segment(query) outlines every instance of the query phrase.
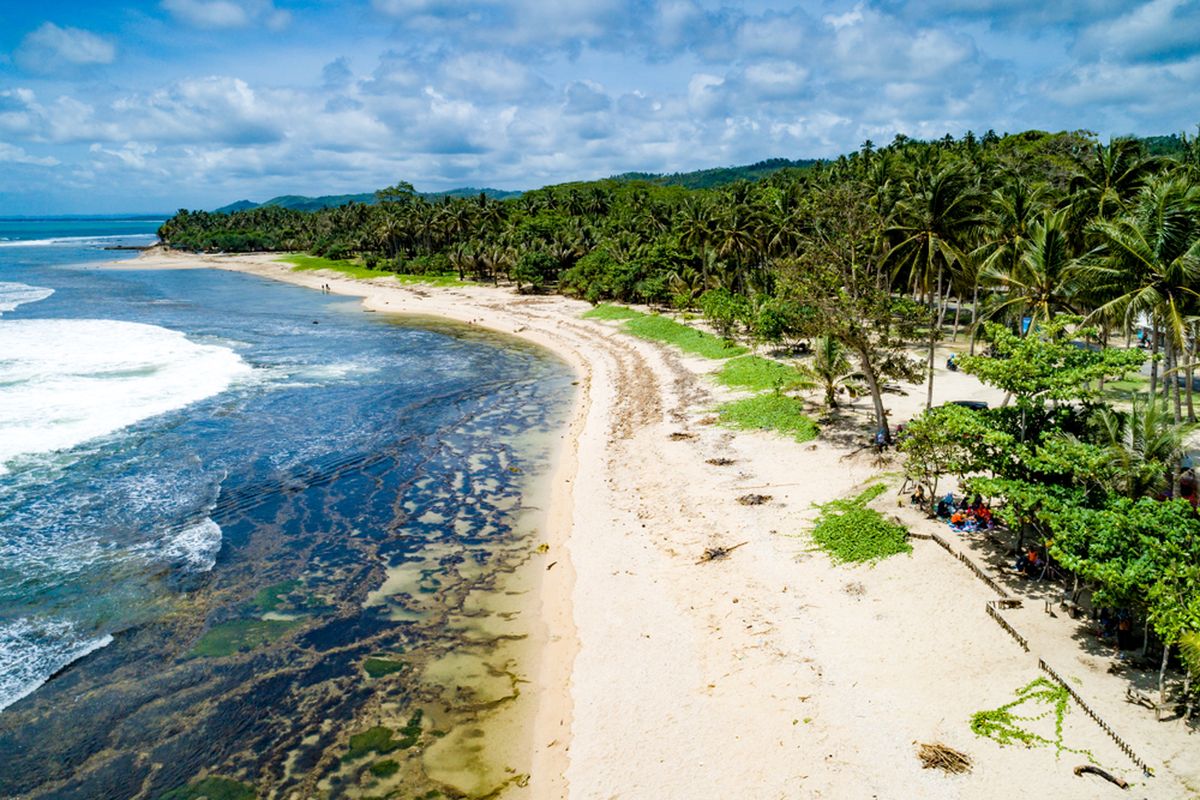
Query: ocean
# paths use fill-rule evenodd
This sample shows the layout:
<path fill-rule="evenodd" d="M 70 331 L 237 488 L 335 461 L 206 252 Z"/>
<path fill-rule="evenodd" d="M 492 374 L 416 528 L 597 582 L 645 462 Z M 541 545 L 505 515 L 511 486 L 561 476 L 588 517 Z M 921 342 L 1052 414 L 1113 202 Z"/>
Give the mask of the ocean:
<path fill-rule="evenodd" d="M 510 608 L 480 599 L 512 591 L 532 554 L 539 519 L 530 497 L 549 464 L 573 392 L 569 367 L 525 343 L 442 322 L 368 314 L 354 301 L 237 273 L 209 270 L 149 271 L 96 269 L 97 263 L 133 255 L 106 247 L 150 244 L 159 220 L 92 219 L 0 220 L 0 764 L 0 797 L 196 797 L 215 786 L 271 796 L 353 796 L 399 788 L 417 794 L 475 782 L 482 792 L 498 767 L 446 754 L 447 744 L 480 727 L 505 694 L 490 698 L 496 674 L 515 671 L 513 642 L 527 641 L 529 621 L 513 629 Z"/>

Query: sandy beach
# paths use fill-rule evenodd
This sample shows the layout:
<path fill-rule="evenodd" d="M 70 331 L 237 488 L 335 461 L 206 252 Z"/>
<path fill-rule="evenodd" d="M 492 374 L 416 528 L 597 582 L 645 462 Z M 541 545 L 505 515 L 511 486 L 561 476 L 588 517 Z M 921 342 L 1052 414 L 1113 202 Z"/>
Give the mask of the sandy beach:
<path fill-rule="evenodd" d="M 984 612 L 997 593 L 933 540 L 913 540 L 914 552 L 870 566 L 834 567 L 804 533 L 818 503 L 847 495 L 881 478 L 890 484 L 877 507 L 899 515 L 915 534 L 938 534 L 1003 582 L 1003 565 L 990 563 L 982 542 L 956 536 L 898 501 L 898 462 L 881 463 L 859 443 L 824 439 L 802 444 L 764 433 L 730 431 L 707 423 L 716 404 L 737 395 L 705 377 L 717 364 L 622 334 L 613 323 L 580 319 L 589 304 L 555 296 L 523 296 L 495 287 L 402 285 L 389 279 L 357 280 L 332 272 L 297 272 L 270 256 L 194 256 L 153 251 L 119 265 L 124 268 L 221 268 L 361 298 L 366 311 L 438 316 L 524 338 L 563 357 L 579 375 L 576 401 L 551 487 L 542 606 L 547 641 L 534 682 L 539 700 L 529 794 L 534 798 L 764 798 L 1004 798 L 1193 797 L 1200 793 L 1200 757 L 1181 722 L 1155 722 L 1153 712 L 1124 702 L 1124 679 L 1110 673 L 1111 657 L 1083 638 L 1073 620 L 1044 615 L 1041 601 L 1002 613 L 1030 641 L 1028 653 Z M 1039 658 L 1052 665 L 1157 773 L 1147 779 L 1110 737 L 1074 703 L 1064 722 L 1063 740 L 1073 751 L 1000 745 L 972 734 L 970 715 L 1011 702 L 1017 689 L 1040 676 Z M 915 751 L 922 742 L 941 742 L 971 755 L 975 769 L 960 776 L 923 769 Z M 935 401 L 999 398 L 969 376 L 938 370 Z M 886 397 L 893 423 L 904 421 L 924 407 L 924 387 L 908 387 L 907 395 Z M 1072 769 L 1089 761 L 1083 753 L 1132 784 L 1130 792 Z M 701 562 L 706 547 L 740 545 L 724 560 Z M 764 505 L 744 506 L 735 500 L 750 491 L 772 497 Z"/>

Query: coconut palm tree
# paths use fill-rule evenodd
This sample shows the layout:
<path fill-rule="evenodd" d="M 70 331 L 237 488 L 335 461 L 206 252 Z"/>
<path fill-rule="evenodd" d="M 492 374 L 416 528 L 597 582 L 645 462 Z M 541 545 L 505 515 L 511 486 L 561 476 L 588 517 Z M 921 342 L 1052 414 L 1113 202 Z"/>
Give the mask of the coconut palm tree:
<path fill-rule="evenodd" d="M 893 224 L 886 231 L 895 243 L 886 257 L 897 275 L 906 273 L 908 286 L 926 296 L 931 316 L 928 348 L 927 408 L 932 405 L 934 351 L 944 312 L 943 287 L 949 287 L 949 271 L 960 268 L 967 261 L 966 248 L 972 235 L 983 220 L 980 214 L 980 195 L 972 178 L 961 166 L 952 166 L 936 171 L 917 171 L 912 180 L 904 182 L 902 199 L 896 204 Z"/>
<path fill-rule="evenodd" d="M 1110 298 L 1093 312 L 1093 316 L 1109 313 L 1119 317 L 1129 326 L 1142 314 L 1150 317 L 1154 331 L 1153 346 L 1156 353 L 1159 344 L 1158 329 L 1163 329 L 1169 370 L 1178 360 L 1178 354 L 1184 352 L 1188 317 L 1200 296 L 1200 188 L 1181 176 L 1160 176 L 1148 181 L 1133 202 L 1128 212 L 1112 220 L 1097 220 L 1091 229 L 1099 244 L 1078 271 L 1081 277 Z M 1151 394 L 1155 391 L 1158 367 L 1156 361 L 1151 362 Z M 1176 417 L 1179 413 L 1178 381 L 1174 379 L 1176 404 Z"/>
<path fill-rule="evenodd" d="M 1073 270 L 1075 262 L 1071 255 L 1066 210 L 1046 210 L 1038 221 L 1031 226 L 1026 237 L 1015 240 L 1012 245 L 996 252 L 1011 251 L 1012 258 L 996 258 L 984 272 L 983 279 L 1001 290 L 986 305 L 984 318 L 1011 318 L 1020 323 L 1026 316 L 1030 319 L 1029 330 L 1061 313 L 1075 314 L 1077 310 L 1073 300 L 1074 291 Z"/>
<path fill-rule="evenodd" d="M 1125 210 L 1127 202 L 1134 197 L 1143 184 L 1160 164 L 1158 159 L 1147 157 L 1141 143 L 1133 138 L 1112 139 L 1108 145 L 1096 144 L 1090 153 L 1082 154 L 1075 159 L 1074 172 L 1070 186 L 1070 203 L 1076 214 L 1085 219 L 1099 218 L 1106 219 Z"/>
<path fill-rule="evenodd" d="M 1125 414 L 1106 407 L 1097 416 L 1099 431 L 1099 441 L 1105 450 L 1105 461 L 1112 476 L 1110 490 L 1131 499 L 1158 495 L 1166 488 L 1168 472 L 1177 464 L 1182 451 L 1181 434 L 1168 415 L 1166 406 L 1152 398 L 1146 401 L 1135 399 L 1131 410 Z"/>

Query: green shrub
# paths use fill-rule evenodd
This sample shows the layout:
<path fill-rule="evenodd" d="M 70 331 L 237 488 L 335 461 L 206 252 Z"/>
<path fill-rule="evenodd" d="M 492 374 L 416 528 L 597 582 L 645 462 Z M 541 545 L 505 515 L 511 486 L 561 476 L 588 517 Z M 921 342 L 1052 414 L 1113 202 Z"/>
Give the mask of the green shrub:
<path fill-rule="evenodd" d="M 900 553 L 910 553 L 912 549 L 907 540 L 907 528 L 887 520 L 876 510 L 866 505 L 887 490 L 883 484 L 876 484 L 856 497 L 839 499 L 818 506 L 820 513 L 811 532 L 813 540 L 832 557 L 835 563 L 874 561 Z"/>

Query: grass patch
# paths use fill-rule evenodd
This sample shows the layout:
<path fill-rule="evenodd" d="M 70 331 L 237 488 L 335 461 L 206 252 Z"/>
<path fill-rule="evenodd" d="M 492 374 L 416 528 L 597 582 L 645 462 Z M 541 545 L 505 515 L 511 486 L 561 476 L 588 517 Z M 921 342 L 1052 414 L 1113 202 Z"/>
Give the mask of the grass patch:
<path fill-rule="evenodd" d="M 749 355 L 727 361 L 714 377 L 717 382 L 726 386 L 757 391 L 768 389 L 786 389 L 794 387 L 809 388 L 813 385 L 812 380 L 803 372 L 796 368 L 769 359 Z"/>
<path fill-rule="evenodd" d="M 912 549 L 906 538 L 907 530 L 901 525 L 888 521 L 876 510 L 867 507 L 868 503 L 887 490 L 883 484 L 876 484 L 856 497 L 836 500 L 818 506 L 820 512 L 811 534 L 815 542 L 831 556 L 835 563 L 854 563 L 874 561 L 901 553 L 911 553 Z"/>
<path fill-rule="evenodd" d="M 192 648 L 191 655 L 198 657 L 225 657 L 270 643 L 298 624 L 299 620 L 271 620 L 246 619 L 227 622 L 210 628 Z"/>
<path fill-rule="evenodd" d="M 387 272 L 383 273 L 392 277 L 398 282 L 407 285 L 413 284 L 443 286 L 458 286 L 471 284 L 473 282 L 460 280 L 456 274 L 406 274 Z"/>
<path fill-rule="evenodd" d="M 1109 402 L 1132 402 L 1136 395 L 1146 396 L 1149 386 L 1149 378 L 1141 375 L 1136 375 L 1120 380 L 1106 382 L 1101 397 Z"/>
<path fill-rule="evenodd" d="M 626 320 L 635 318 L 645 316 L 643 313 L 627 307 L 614 304 L 602 303 L 583 313 L 582 317 L 586 319 L 613 320 Z"/>
<path fill-rule="evenodd" d="M 798 442 L 809 441 L 817 436 L 818 428 L 815 422 L 803 413 L 801 403 L 794 398 L 780 394 L 771 393 L 748 398 L 724 405 L 717 410 L 720 423 L 732 428 L 756 430 L 770 430 L 791 436 Z"/>
<path fill-rule="evenodd" d="M 415 284 L 444 286 L 449 285 L 462 285 L 468 282 L 458 280 L 457 274 L 440 274 L 426 275 L 402 274 L 390 271 L 369 268 L 354 260 L 340 259 L 333 259 L 305 254 L 290 254 L 276 259 L 277 262 L 293 264 L 293 271 L 329 270 L 338 272 L 353 278 L 366 279 L 389 277 L 403 284 Z"/>
<path fill-rule="evenodd" d="M 230 779 L 218 777 L 209 777 L 187 786 L 176 788 L 160 796 L 159 800 L 199 800 L 203 797 L 207 800 L 255 800 L 257 794 L 252 786 Z"/>
<path fill-rule="evenodd" d="M 283 598 L 298 588 L 301 584 L 299 580 L 288 580 L 259 590 L 255 598 L 255 603 L 261 611 L 268 612 L 276 610 L 282 602 Z"/>
<path fill-rule="evenodd" d="M 379 678 L 402 671 L 408 666 L 405 662 L 379 658 L 368 658 L 364 663 L 363 667 L 370 678 Z"/>
<path fill-rule="evenodd" d="M 395 274 L 387 271 L 368 268 L 352 260 L 332 259 L 304 254 L 291 254 L 275 260 L 293 265 L 293 271 L 304 271 L 327 270 L 339 272 L 353 278 L 373 278 L 390 276 Z"/>
<path fill-rule="evenodd" d="M 369 771 L 374 775 L 381 778 L 387 778 L 399 771 L 400 766 L 396 761 L 388 759 L 374 763 L 369 767 Z"/>
<path fill-rule="evenodd" d="M 713 359 L 723 359 L 741 355 L 747 352 L 745 347 L 728 343 L 719 337 L 698 330 L 661 315 L 641 315 L 627 321 L 624 327 L 625 331 L 640 338 L 671 344 L 679 348 L 685 352 Z"/>

